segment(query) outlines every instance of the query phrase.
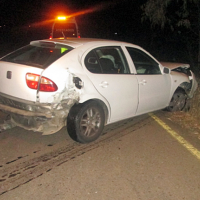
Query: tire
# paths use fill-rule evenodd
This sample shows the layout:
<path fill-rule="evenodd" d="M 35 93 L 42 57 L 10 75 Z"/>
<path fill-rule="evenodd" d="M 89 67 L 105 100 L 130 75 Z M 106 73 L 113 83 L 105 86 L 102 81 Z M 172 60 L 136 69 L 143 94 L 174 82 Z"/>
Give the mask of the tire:
<path fill-rule="evenodd" d="M 179 91 L 176 91 L 172 97 L 172 98 L 168 107 L 167 108 L 168 111 L 173 112 L 179 111 L 183 110 L 184 106 L 185 108 L 186 102 L 187 97 L 185 92 L 181 90 L 177 90 Z"/>
<path fill-rule="evenodd" d="M 73 139 L 78 142 L 83 143 L 88 143 L 93 141 L 97 139 L 102 133 L 104 127 L 105 119 L 104 111 L 103 110 L 97 103 L 93 102 L 92 102 L 87 103 L 82 105 L 84 106 L 80 106 L 76 107 L 72 112 L 72 116 L 70 113 L 68 116 L 67 122 L 67 126 L 68 132 L 72 139 Z"/>

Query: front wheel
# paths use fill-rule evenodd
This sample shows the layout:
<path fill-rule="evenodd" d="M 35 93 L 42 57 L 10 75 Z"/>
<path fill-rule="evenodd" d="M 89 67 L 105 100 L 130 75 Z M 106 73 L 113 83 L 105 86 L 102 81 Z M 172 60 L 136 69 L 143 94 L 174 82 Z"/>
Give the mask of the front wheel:
<path fill-rule="evenodd" d="M 184 91 L 180 90 L 179 90 L 177 91 L 176 91 L 172 97 L 172 98 L 168 107 L 167 108 L 168 111 L 172 112 L 179 111 L 183 110 L 184 106 L 185 108 L 186 102 L 187 97 Z"/>
<path fill-rule="evenodd" d="M 95 102 L 92 102 L 85 104 L 77 109 L 74 115 L 74 117 L 70 117 L 70 113 L 67 120 L 68 124 L 67 123 L 68 132 L 71 137 L 77 141 L 81 143 L 88 143 L 93 141 L 97 139 L 101 134 L 103 130 L 105 121 L 105 117 L 103 109 L 96 103 Z"/>

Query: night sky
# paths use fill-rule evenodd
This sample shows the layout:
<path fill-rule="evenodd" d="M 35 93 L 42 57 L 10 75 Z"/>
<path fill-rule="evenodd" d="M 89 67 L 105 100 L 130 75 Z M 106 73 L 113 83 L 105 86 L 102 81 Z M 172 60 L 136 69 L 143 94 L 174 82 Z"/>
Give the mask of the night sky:
<path fill-rule="evenodd" d="M 177 45 L 179 50 L 184 49 L 178 41 L 170 43 L 168 39 L 171 39 L 171 33 L 165 32 L 158 29 L 156 31 L 151 29 L 151 25 L 147 22 L 143 23 L 141 21 L 142 12 L 141 7 L 147 0 L 114 0 L 108 1 L 104 0 L 25 0 L 0 0 L 0 56 L 10 51 L 29 43 L 29 41 L 49 38 L 53 21 L 59 14 L 75 15 L 78 24 L 81 37 L 99 38 L 119 40 L 133 43 L 141 46 L 152 53 L 157 58 L 159 57 L 163 60 L 170 59 L 175 57 L 181 61 L 179 58 L 187 58 L 187 54 L 184 55 L 177 53 Z M 170 48 L 174 47 L 176 50 L 176 55 L 172 55 L 174 51 Z"/>
<path fill-rule="evenodd" d="M 133 37 L 138 34 L 141 30 L 142 25 L 141 22 L 141 10 L 140 8 L 141 4 L 145 2 L 145 0 L 137 0 L 133 1 L 127 0 L 103 1 L 99 0 L 62 0 L 58 1 L 48 0 L 0 0 L 0 26 L 14 27 L 17 26 L 22 28 L 26 28 L 29 26 L 39 29 L 43 29 L 45 27 L 51 27 L 52 22 L 48 21 L 54 19 L 59 14 L 75 14 L 79 27 L 82 37 L 96 37 L 107 38 L 112 39 L 112 37 L 116 37 L 116 32 L 119 38 L 125 37 L 125 39 L 132 35 Z"/>
<path fill-rule="evenodd" d="M 122 0 L 107 1 L 97 0 L 62 0 L 58 1 L 48 0 L 0 0 L 0 23 L 21 24 L 28 23 L 33 21 L 38 22 L 41 20 L 45 20 L 53 18 L 60 12 L 64 12 L 68 14 L 76 13 L 82 11 L 87 11 L 88 8 L 94 11 L 84 15 L 96 16 L 100 15 L 100 19 L 104 18 L 104 20 L 112 18 L 117 18 L 117 20 L 122 19 L 126 19 L 127 14 L 129 16 L 140 17 L 135 15 L 140 9 L 140 5 L 146 0 L 134 0 L 136 1 Z"/>

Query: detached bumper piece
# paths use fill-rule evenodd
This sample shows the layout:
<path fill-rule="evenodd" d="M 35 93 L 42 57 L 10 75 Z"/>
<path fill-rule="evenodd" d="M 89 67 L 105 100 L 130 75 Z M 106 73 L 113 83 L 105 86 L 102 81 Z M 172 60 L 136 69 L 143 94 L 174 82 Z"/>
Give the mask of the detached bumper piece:
<path fill-rule="evenodd" d="M 13 120 L 7 120 L 6 122 L 5 120 L 3 124 L 0 124 L 0 133 L 9 129 L 11 129 L 15 127 L 17 125 L 11 121 Z"/>

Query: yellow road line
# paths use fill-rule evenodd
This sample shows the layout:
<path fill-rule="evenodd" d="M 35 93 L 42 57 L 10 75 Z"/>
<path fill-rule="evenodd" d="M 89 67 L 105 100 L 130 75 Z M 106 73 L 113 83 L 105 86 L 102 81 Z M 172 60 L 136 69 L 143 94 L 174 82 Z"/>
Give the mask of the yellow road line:
<path fill-rule="evenodd" d="M 173 137 L 183 146 L 198 159 L 200 160 L 200 151 L 197 149 L 181 136 L 178 134 L 173 130 L 165 123 L 160 119 L 152 113 L 149 113 L 150 116 L 159 124 Z"/>

